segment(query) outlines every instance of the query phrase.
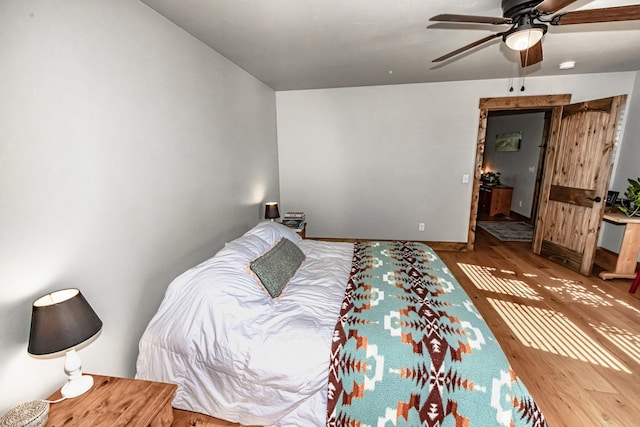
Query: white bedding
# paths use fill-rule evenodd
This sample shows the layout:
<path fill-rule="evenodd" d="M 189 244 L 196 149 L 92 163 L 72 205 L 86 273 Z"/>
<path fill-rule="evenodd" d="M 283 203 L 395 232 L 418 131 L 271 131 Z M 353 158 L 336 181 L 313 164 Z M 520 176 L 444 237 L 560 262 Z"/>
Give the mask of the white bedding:
<path fill-rule="evenodd" d="M 173 281 L 167 290 L 163 302 L 140 339 L 136 378 L 176 383 L 179 387 L 173 402 L 173 407 L 207 414 L 244 425 L 309 426 L 326 424 L 326 394 L 331 340 L 351 266 L 354 245 L 347 243 L 333 243 L 303 240 L 291 230 L 279 224 L 264 222 L 227 245 L 214 257 L 187 271 Z M 281 237 L 286 237 L 298 244 L 307 257 L 278 300 L 269 297 L 248 270 L 249 262 L 269 249 Z"/>

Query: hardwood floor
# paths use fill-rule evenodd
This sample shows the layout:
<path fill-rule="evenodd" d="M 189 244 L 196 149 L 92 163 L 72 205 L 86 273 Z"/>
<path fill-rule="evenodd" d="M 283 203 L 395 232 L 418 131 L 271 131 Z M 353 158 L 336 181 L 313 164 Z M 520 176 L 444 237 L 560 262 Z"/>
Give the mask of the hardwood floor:
<path fill-rule="evenodd" d="M 481 230 L 478 234 L 476 250 L 468 253 L 443 252 L 439 254 L 471 298 L 493 331 L 516 371 L 528 388 L 547 419 L 549 426 L 639 426 L 640 414 L 640 293 L 628 294 L 630 280 L 601 280 L 595 275 L 586 277 L 540 257 L 530 252 L 530 243 L 501 242 Z"/>
<path fill-rule="evenodd" d="M 479 229 L 474 252 L 438 252 L 486 320 L 508 357 L 514 369 L 522 379 L 544 414 L 550 427 L 640 426 L 640 302 L 640 292 L 629 294 L 630 280 L 600 280 L 596 272 L 590 277 L 583 276 L 531 253 L 529 243 L 501 242 Z M 174 426 L 235 427 L 239 425 L 198 414 L 174 410 Z"/>

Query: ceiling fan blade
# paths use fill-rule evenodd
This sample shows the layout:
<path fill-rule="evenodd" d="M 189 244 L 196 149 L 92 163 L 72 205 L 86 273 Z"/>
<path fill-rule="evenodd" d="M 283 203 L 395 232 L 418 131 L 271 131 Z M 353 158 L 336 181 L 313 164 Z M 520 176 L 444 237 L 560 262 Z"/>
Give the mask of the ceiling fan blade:
<path fill-rule="evenodd" d="M 539 63 L 543 60 L 542 41 L 538 41 L 537 43 L 527 50 L 520 51 L 521 64 L 523 68 Z"/>
<path fill-rule="evenodd" d="M 533 9 L 543 14 L 552 14 L 564 8 L 577 1 L 578 0 L 545 0 Z"/>
<path fill-rule="evenodd" d="M 445 14 L 441 14 L 430 18 L 430 21 L 449 22 L 472 23 L 478 23 L 495 24 L 493 25 L 502 24 L 511 24 L 512 22 L 511 18 L 497 17 L 476 16 L 468 15 Z"/>
<path fill-rule="evenodd" d="M 482 44 L 489 41 L 502 36 L 505 33 L 497 33 L 492 35 L 491 35 L 462 47 L 447 54 L 433 60 L 432 62 L 440 62 L 450 58 L 459 54 Z"/>
<path fill-rule="evenodd" d="M 640 19 L 640 5 L 632 5 L 628 6 L 624 6 L 585 10 L 575 11 L 569 12 L 556 16 L 552 19 L 551 24 L 556 25 L 582 24 L 607 22 L 636 20 Z"/>

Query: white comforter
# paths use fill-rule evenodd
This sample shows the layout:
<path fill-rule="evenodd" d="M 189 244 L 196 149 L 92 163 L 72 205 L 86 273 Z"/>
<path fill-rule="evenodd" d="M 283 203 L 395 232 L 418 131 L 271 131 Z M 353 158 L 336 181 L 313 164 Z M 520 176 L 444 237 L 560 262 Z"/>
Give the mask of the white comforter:
<path fill-rule="evenodd" d="M 326 395 L 331 339 L 350 272 L 353 244 L 303 241 L 292 231 L 274 223 L 263 223 L 229 244 L 212 258 L 182 274 L 168 287 L 163 302 L 140 339 L 136 378 L 175 383 L 179 386 L 172 405 L 176 408 L 199 412 L 246 425 L 305 426 L 324 425 L 326 416 Z M 249 261 L 268 250 L 282 236 L 294 240 L 306 255 L 305 260 L 279 299 L 271 299 L 248 270 Z"/>

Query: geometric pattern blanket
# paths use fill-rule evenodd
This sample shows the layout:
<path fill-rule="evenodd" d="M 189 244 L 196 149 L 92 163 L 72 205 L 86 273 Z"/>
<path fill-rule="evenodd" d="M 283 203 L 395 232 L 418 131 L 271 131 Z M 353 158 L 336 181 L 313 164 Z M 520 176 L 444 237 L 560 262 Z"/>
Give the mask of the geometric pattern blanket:
<path fill-rule="evenodd" d="M 525 386 L 513 371 L 496 339 L 464 291 L 435 252 L 426 245 L 415 242 L 396 241 L 392 242 L 359 242 L 355 244 L 352 268 L 332 343 L 327 406 L 327 426 L 480 426 L 547 426 L 544 418 Z"/>

